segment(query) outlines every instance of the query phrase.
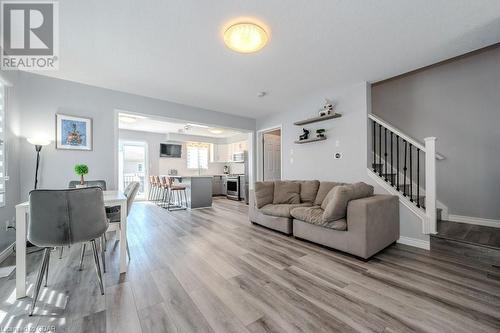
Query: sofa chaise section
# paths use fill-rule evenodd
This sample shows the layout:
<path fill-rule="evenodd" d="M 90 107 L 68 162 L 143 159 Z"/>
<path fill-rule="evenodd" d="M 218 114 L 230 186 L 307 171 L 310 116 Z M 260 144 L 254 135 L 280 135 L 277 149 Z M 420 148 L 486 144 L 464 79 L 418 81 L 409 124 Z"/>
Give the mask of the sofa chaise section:
<path fill-rule="evenodd" d="M 397 196 L 385 195 L 375 195 L 370 197 L 349 201 L 347 208 L 347 219 L 340 219 L 336 221 L 330 222 L 330 225 L 322 225 L 299 219 L 294 219 L 292 228 L 294 237 L 306 240 L 332 248 L 355 255 L 364 259 L 367 259 L 396 241 L 399 237 L 399 202 Z"/>

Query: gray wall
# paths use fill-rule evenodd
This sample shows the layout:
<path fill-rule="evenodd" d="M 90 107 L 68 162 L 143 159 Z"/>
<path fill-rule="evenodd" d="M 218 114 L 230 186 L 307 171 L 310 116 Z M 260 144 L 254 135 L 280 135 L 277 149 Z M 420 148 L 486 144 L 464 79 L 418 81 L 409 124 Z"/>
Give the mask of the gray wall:
<path fill-rule="evenodd" d="M 376 193 L 386 193 L 367 175 L 367 115 L 370 111 L 370 88 L 363 83 L 340 89 L 330 89 L 322 92 L 318 92 L 306 99 L 301 104 L 290 110 L 264 118 L 257 119 L 257 129 L 259 130 L 282 125 L 282 171 L 283 179 L 312 179 L 351 182 L 363 181 L 374 185 Z M 322 105 L 325 97 L 332 99 L 336 104 L 336 111 L 342 114 L 341 118 L 303 126 L 308 129 L 325 128 L 328 140 L 309 144 L 295 144 L 294 142 L 302 132 L 302 127 L 292 125 L 296 121 L 315 116 Z M 401 236 L 425 240 L 430 238 L 422 233 L 421 221 L 404 206 L 400 203 L 400 214 Z M 339 161 L 334 159 L 334 152 L 340 152 L 344 155 Z"/>
<path fill-rule="evenodd" d="M 85 85 L 23 72 L 2 72 L 2 76 L 13 84 L 9 91 L 7 113 L 7 143 L 8 165 L 10 180 L 7 184 L 7 206 L 0 209 L 0 251 L 14 239 L 14 232 L 4 232 L 5 220 L 14 218 L 14 205 L 26 199 L 33 186 L 35 162 L 35 149 L 25 139 L 42 132 L 54 141 L 55 135 L 55 113 L 62 113 L 92 117 L 94 125 L 93 133 L 94 151 L 75 151 L 55 150 L 54 143 L 42 148 L 39 180 L 40 188 L 58 188 L 65 187 L 69 181 L 76 178 L 73 172 L 73 166 L 77 163 L 86 163 L 89 167 L 89 178 L 104 179 L 108 182 L 111 189 L 116 188 L 115 180 L 117 176 L 115 133 L 119 130 L 115 127 L 115 110 L 117 109 L 196 122 L 203 122 L 221 127 L 237 128 L 254 131 L 256 120 L 145 97 Z"/>
<path fill-rule="evenodd" d="M 261 119 L 257 119 L 257 129 L 263 129 L 282 124 L 282 179 L 306 179 L 335 180 L 348 182 L 361 181 L 368 181 L 366 170 L 367 120 L 367 96 L 368 90 L 366 84 L 362 83 L 340 90 L 339 89 L 315 93 L 293 109 Z M 293 122 L 318 115 L 318 111 L 322 106 L 325 97 L 332 98 L 337 104 L 336 111 L 342 114 L 341 118 L 326 121 L 303 126 L 295 126 Z M 311 130 L 311 135 L 315 135 L 314 130 L 320 128 L 326 129 L 327 140 L 308 144 L 294 144 L 302 132 L 303 127 Z M 338 160 L 333 159 L 336 151 L 343 153 L 343 158 Z"/>
<path fill-rule="evenodd" d="M 415 73 L 408 76 L 383 83 L 372 88 L 372 109 L 374 113 L 421 142 L 427 136 L 437 136 L 437 150 L 447 158 L 443 161 L 437 161 L 437 199 L 447 205 L 450 214 L 493 219 L 500 219 L 500 92 L 500 47 L 470 57 Z"/>
<path fill-rule="evenodd" d="M 33 147 L 26 142 L 25 138 L 30 136 L 37 132 L 47 133 L 51 138 L 55 138 L 55 113 L 62 113 L 92 117 L 94 127 L 93 131 L 94 147 L 93 151 L 76 151 L 56 150 L 53 143 L 49 146 L 43 148 L 42 153 L 40 180 L 40 186 L 48 188 L 63 187 L 71 180 L 75 178 L 73 171 L 74 163 L 87 163 L 90 171 L 87 178 L 104 179 L 109 183 L 109 188 L 115 188 L 116 166 L 116 153 L 115 134 L 118 130 L 115 126 L 115 109 L 119 109 L 153 115 L 207 123 L 223 127 L 233 127 L 251 130 L 255 129 L 255 120 L 144 97 L 85 85 L 72 82 L 25 73 L 18 73 L 13 88 L 18 91 L 21 108 L 21 162 L 21 174 L 27 176 L 21 178 L 21 198 L 26 198 L 29 191 L 33 186 L 31 178 L 35 157 Z"/>

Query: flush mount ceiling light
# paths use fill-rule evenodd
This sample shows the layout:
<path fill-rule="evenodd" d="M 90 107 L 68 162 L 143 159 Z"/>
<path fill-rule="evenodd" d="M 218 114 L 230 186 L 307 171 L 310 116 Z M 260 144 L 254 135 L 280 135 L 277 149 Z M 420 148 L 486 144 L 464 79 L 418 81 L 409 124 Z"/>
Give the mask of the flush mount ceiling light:
<path fill-rule="evenodd" d="M 222 134 L 223 132 L 223 130 L 219 129 L 210 129 L 209 132 L 211 132 L 213 134 Z"/>
<path fill-rule="evenodd" d="M 268 34 L 262 27 L 254 23 L 246 22 L 234 23 L 226 29 L 224 33 L 224 41 L 228 48 L 234 51 L 242 53 L 250 53 L 258 51 L 266 45 L 269 39 Z"/>

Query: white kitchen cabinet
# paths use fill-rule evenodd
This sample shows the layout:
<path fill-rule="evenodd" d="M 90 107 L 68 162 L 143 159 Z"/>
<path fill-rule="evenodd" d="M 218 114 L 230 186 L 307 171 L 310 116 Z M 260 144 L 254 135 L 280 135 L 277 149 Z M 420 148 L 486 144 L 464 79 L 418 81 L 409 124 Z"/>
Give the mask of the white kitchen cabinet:
<path fill-rule="evenodd" d="M 213 151 L 214 149 L 213 158 L 213 162 L 226 162 L 230 161 L 229 146 L 228 144 L 213 144 Z"/>

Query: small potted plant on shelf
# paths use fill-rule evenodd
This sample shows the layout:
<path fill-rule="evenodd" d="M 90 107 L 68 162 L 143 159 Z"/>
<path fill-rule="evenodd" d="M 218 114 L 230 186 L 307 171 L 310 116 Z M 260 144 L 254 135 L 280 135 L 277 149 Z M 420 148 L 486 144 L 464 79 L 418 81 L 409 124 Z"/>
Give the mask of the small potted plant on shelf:
<path fill-rule="evenodd" d="M 80 184 L 75 187 L 77 187 L 82 188 L 80 187 L 85 187 L 84 175 L 88 174 L 88 166 L 84 164 L 77 164 L 76 166 L 75 164 L 74 170 L 77 175 L 80 176 Z"/>
<path fill-rule="evenodd" d="M 319 138 L 324 138 L 325 136 L 325 129 L 317 129 L 316 132 L 316 137 Z"/>

